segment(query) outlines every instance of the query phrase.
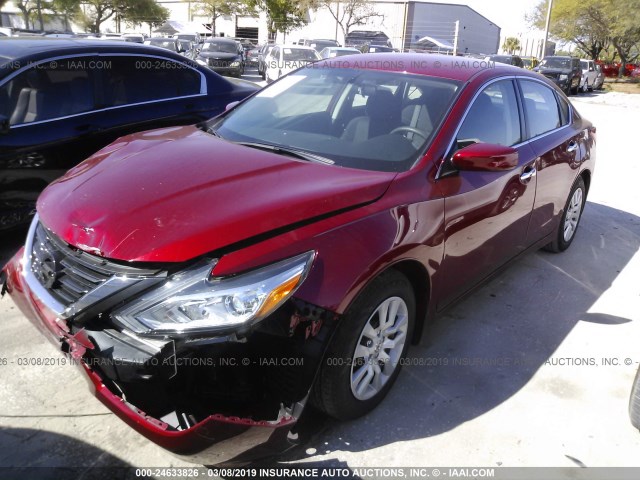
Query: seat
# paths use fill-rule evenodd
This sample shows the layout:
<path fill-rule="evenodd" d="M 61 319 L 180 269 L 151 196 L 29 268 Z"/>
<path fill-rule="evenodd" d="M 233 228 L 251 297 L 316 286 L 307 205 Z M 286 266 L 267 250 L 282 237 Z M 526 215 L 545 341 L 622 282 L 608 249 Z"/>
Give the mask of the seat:
<path fill-rule="evenodd" d="M 21 88 L 16 105 L 11 115 L 10 120 L 10 125 L 17 125 L 25 123 L 25 119 L 27 112 L 32 91 L 35 92 L 35 89 L 31 88 Z"/>
<path fill-rule="evenodd" d="M 378 90 L 367 98 L 366 109 L 367 115 L 353 118 L 347 125 L 341 139 L 353 142 L 361 142 L 377 136 L 387 134 L 392 130 L 400 125 L 400 107 L 399 103 L 391 91 L 387 90 Z"/>

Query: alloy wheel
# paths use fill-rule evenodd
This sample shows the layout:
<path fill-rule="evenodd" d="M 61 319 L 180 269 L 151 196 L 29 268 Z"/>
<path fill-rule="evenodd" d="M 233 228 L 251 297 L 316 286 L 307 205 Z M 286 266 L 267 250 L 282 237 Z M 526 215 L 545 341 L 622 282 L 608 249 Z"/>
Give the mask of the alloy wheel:
<path fill-rule="evenodd" d="M 572 238 L 577 228 L 581 213 L 583 201 L 583 192 L 581 188 L 577 188 L 570 200 L 565 217 L 563 238 L 567 242 Z"/>
<path fill-rule="evenodd" d="M 353 357 L 351 367 L 351 390 L 355 398 L 362 401 L 372 398 L 383 388 L 397 367 L 401 357 L 407 337 L 408 322 L 408 306 L 401 297 L 391 297 L 382 302 L 368 319 L 359 337 Z"/>

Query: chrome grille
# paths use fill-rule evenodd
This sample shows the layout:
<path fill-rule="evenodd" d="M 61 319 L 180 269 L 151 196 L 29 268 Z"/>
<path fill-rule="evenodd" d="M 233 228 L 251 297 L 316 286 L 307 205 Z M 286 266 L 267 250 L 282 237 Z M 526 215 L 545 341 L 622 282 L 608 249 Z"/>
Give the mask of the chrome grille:
<path fill-rule="evenodd" d="M 126 286 L 132 282 L 151 277 L 157 274 L 159 270 L 151 270 L 122 265 L 71 247 L 45 228 L 40 222 L 36 223 L 30 245 L 29 269 L 34 278 L 59 305 L 69 313 L 75 313 L 81 304 L 84 307 Z M 106 288 L 114 279 L 119 281 L 117 286 Z M 90 297 L 91 302 L 82 301 Z"/>

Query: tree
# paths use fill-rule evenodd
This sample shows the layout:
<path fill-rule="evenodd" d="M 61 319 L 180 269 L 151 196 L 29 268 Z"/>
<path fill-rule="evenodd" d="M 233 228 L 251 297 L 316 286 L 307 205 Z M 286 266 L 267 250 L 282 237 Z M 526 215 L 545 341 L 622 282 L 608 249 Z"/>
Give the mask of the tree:
<path fill-rule="evenodd" d="M 164 22 L 169 17 L 169 13 L 167 9 L 156 4 L 154 0 L 83 0 L 83 4 L 87 7 L 84 13 L 82 22 L 86 29 L 94 33 L 99 33 L 103 23 L 115 16 L 117 22 L 123 20 L 134 24 L 138 24 L 143 22 L 155 25 Z"/>
<path fill-rule="evenodd" d="M 587 55 L 595 60 L 611 45 L 620 58 L 621 62 L 625 63 L 637 57 L 640 40 L 640 0 L 554 0 L 552 11 L 550 30 L 553 35 L 562 40 L 573 42 Z M 543 27 L 545 23 L 548 0 L 543 0 L 536 7 L 534 11 L 529 17 L 530 23 L 539 28 Z"/>
<path fill-rule="evenodd" d="M 275 39 L 277 32 L 281 32 L 285 34 L 292 30 L 308 23 L 307 13 L 309 8 L 313 8 L 317 6 L 318 2 L 314 0 L 303 0 L 299 1 L 291 0 L 248 0 L 247 3 L 250 8 L 264 11 L 267 15 L 267 20 L 269 39 Z"/>
<path fill-rule="evenodd" d="M 502 49 L 506 52 L 511 55 L 515 54 L 521 47 L 519 39 L 515 37 L 507 37 L 504 41 L 502 47 Z"/>
<path fill-rule="evenodd" d="M 15 7 L 19 9 L 23 17 L 26 29 L 29 29 L 31 24 L 31 17 L 36 8 L 35 4 L 30 0 L 16 0 L 14 3 Z"/>
<path fill-rule="evenodd" d="M 193 10 L 195 14 L 205 16 L 211 19 L 211 27 L 213 36 L 216 36 L 216 20 L 221 17 L 234 14 L 239 15 L 243 15 L 248 14 L 250 9 L 246 0 L 196 0 Z"/>
<path fill-rule="evenodd" d="M 367 0 L 348 0 L 340 2 L 336 2 L 327 0 L 323 0 L 319 3 L 328 9 L 340 27 L 345 38 L 353 26 L 365 24 L 368 19 L 376 17 L 384 18 L 384 16 L 376 11 L 373 6 L 371 1 Z"/>

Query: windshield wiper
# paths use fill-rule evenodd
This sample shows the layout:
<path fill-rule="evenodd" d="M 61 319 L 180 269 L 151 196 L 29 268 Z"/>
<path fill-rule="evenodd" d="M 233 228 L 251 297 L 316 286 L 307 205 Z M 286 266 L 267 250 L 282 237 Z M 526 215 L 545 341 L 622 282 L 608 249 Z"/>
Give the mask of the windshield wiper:
<path fill-rule="evenodd" d="M 267 151 L 300 159 L 310 161 L 333 165 L 335 162 L 332 160 L 312 153 L 294 149 L 286 148 L 279 146 L 268 144 L 252 142 L 234 142 L 240 145 Z"/>

